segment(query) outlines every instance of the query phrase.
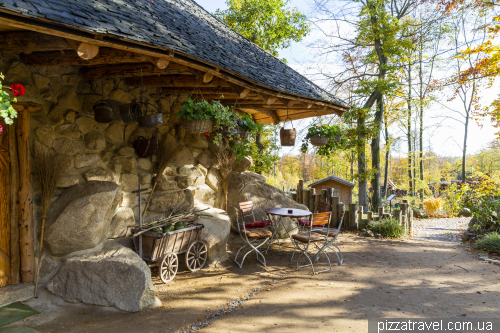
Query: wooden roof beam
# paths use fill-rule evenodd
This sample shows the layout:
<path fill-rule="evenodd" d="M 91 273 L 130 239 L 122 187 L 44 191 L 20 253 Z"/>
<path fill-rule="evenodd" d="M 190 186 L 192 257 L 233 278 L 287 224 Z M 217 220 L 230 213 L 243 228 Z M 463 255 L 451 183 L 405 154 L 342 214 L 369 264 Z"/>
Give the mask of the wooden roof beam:
<path fill-rule="evenodd" d="M 196 77 L 191 75 L 165 75 L 161 76 L 134 77 L 125 78 L 125 84 L 132 86 L 141 86 L 142 83 L 144 86 L 165 87 L 209 87 L 215 88 L 216 87 L 229 87 L 225 80 L 219 79 L 215 79 L 208 83 L 204 83 Z"/>
<path fill-rule="evenodd" d="M 242 87 L 233 83 L 229 81 L 226 81 L 229 86 L 235 91 L 240 98 L 245 98 L 251 91 L 250 89 Z"/>
<path fill-rule="evenodd" d="M 170 62 L 169 60 L 165 59 L 148 56 L 145 57 L 148 59 L 149 63 L 150 62 L 158 68 L 162 70 L 166 69 L 168 66 Z"/>
<path fill-rule="evenodd" d="M 213 80 L 214 76 L 213 74 L 206 72 L 201 71 L 193 68 L 190 68 L 191 73 L 198 77 L 199 79 L 203 80 L 204 83 L 209 83 Z"/>
<path fill-rule="evenodd" d="M 8 32 L 0 33 L 0 52 L 9 52 L 30 53 L 40 51 L 72 50 L 72 48 L 64 38 L 54 36 L 30 31 L 17 31 L 13 32 Z"/>
<path fill-rule="evenodd" d="M 98 55 L 99 51 L 99 46 L 97 45 L 85 42 L 81 42 L 69 39 L 66 39 L 66 40 L 70 46 L 74 49 L 79 57 L 85 60 L 90 60 L 94 58 Z"/>
<path fill-rule="evenodd" d="M 174 75 L 178 74 L 191 75 L 192 73 L 188 67 L 175 63 L 170 63 L 166 69 L 161 69 L 149 62 L 142 63 L 110 65 L 88 66 L 82 68 L 80 72 L 85 79 L 98 79 L 120 77 L 152 76 L 153 75 Z"/>
<path fill-rule="evenodd" d="M 79 57 L 75 51 L 71 50 L 62 52 L 58 51 L 52 52 L 36 52 L 29 54 L 22 54 L 20 59 L 28 65 L 33 66 L 64 66 L 71 65 L 82 66 L 105 65 L 124 63 L 135 63 L 148 62 L 148 59 L 144 55 L 116 49 L 108 48 L 100 48 L 99 53 L 96 57 L 90 60 L 85 60 Z"/>
<path fill-rule="evenodd" d="M 300 102 L 297 101 L 292 99 L 289 99 L 278 97 L 278 100 L 283 104 L 286 106 L 291 107 Z"/>
<path fill-rule="evenodd" d="M 280 124 L 279 123 L 280 121 L 278 116 L 276 112 L 277 111 L 271 110 L 263 109 L 265 110 L 258 110 L 258 112 L 270 117 L 271 118 L 274 125 Z M 243 109 L 242 111 L 244 111 Z"/>
<path fill-rule="evenodd" d="M 268 105 L 269 105 L 273 104 L 276 101 L 277 97 L 270 95 L 259 92 L 257 92 L 258 96 Z"/>

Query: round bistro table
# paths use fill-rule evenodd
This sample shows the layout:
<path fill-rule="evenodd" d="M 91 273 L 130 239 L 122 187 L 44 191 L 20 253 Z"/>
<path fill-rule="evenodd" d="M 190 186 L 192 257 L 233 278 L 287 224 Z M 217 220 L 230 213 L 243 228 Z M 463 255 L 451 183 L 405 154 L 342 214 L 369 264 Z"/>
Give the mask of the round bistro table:
<path fill-rule="evenodd" d="M 269 250 L 281 253 L 289 254 L 291 253 L 270 249 L 272 242 L 276 241 L 278 244 L 280 250 L 281 250 L 281 244 L 278 237 L 277 231 L 279 226 L 281 225 L 285 231 L 288 237 L 291 238 L 289 232 L 296 228 L 287 230 L 284 224 L 283 218 L 286 217 L 296 219 L 303 217 L 309 217 L 313 214 L 309 211 L 299 209 L 287 208 L 271 208 L 264 211 L 269 215 L 277 216 L 278 218 L 274 225 L 274 231 L 267 247 L 266 254 Z M 291 213 L 287 212 L 291 209 Z"/>

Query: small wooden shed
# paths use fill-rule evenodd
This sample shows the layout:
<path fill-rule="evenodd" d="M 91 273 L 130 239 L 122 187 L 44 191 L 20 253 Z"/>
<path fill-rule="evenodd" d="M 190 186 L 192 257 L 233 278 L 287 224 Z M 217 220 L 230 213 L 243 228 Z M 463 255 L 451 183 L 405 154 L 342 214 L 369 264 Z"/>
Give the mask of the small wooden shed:
<path fill-rule="evenodd" d="M 329 176 L 329 177 L 319 180 L 309 185 L 310 188 L 314 188 L 317 192 L 327 188 L 334 188 L 334 195 L 339 196 L 341 202 L 347 205 L 352 203 L 352 191 L 355 185 L 355 184 L 339 177 L 333 176 Z"/>

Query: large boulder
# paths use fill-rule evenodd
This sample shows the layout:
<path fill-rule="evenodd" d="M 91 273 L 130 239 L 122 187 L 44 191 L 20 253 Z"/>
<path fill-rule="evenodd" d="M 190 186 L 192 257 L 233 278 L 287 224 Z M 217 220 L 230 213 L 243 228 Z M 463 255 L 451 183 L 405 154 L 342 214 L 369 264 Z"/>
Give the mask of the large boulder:
<path fill-rule="evenodd" d="M 74 252 L 94 248 L 105 240 L 109 232 L 112 218 L 120 201 L 121 195 L 121 188 L 115 183 L 111 182 L 89 181 L 72 187 L 65 190 L 58 199 L 52 204 L 46 224 L 46 232 L 45 243 L 50 253 L 55 256 L 64 256 Z"/>
<path fill-rule="evenodd" d="M 151 203 L 148 210 L 153 212 L 160 213 L 165 213 L 174 210 L 174 209 L 187 211 L 192 209 L 194 205 L 194 199 L 193 194 L 191 190 L 187 189 L 187 190 L 170 191 L 154 194 L 151 200 Z"/>
<path fill-rule="evenodd" d="M 235 162 L 234 166 L 233 167 L 233 171 L 238 172 L 244 172 L 248 170 L 253 164 L 253 159 L 249 156 L 247 156 L 243 158 L 243 160 Z"/>
<path fill-rule="evenodd" d="M 236 219 L 239 209 L 239 202 L 253 201 L 254 211 L 256 219 L 261 220 L 268 219 L 264 210 L 272 208 L 287 208 L 309 210 L 306 206 L 299 204 L 292 199 L 284 192 L 266 183 L 265 177 L 249 171 L 243 173 L 233 172 L 230 179 L 228 195 L 228 212 L 231 219 L 233 230 L 237 231 Z M 294 231 L 296 223 L 288 218 L 284 218 L 283 223 L 286 229 Z M 278 234 L 283 235 L 284 231 L 283 228 L 278 228 Z"/>
<path fill-rule="evenodd" d="M 151 277 L 150 269 L 142 259 L 132 250 L 114 242 L 105 243 L 101 250 L 89 253 L 78 254 L 67 259 L 53 279 L 47 284 L 47 289 L 55 295 L 61 297 L 67 302 L 91 304 L 106 306 L 113 306 L 123 311 L 136 312 L 153 305 L 155 301 L 155 292 Z"/>
<path fill-rule="evenodd" d="M 130 236 L 132 233 L 131 227 L 135 225 L 135 221 L 134 212 L 130 207 L 120 207 L 112 219 L 111 224 L 110 230 L 108 238 L 118 238 Z"/>
<path fill-rule="evenodd" d="M 208 260 L 223 261 L 227 258 L 226 248 L 231 228 L 231 222 L 227 213 L 223 210 L 211 207 L 208 207 L 202 203 L 196 202 L 195 205 L 197 210 L 200 209 L 210 208 L 198 214 L 200 217 L 196 222 L 204 225 L 205 226 L 201 234 L 201 239 L 206 241 L 208 244 Z"/>

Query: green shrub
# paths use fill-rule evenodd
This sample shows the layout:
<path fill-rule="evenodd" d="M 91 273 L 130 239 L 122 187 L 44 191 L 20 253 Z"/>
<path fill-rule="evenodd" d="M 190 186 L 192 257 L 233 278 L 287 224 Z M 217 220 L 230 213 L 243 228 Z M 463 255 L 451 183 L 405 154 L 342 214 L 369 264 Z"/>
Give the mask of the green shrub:
<path fill-rule="evenodd" d="M 379 234 L 386 238 L 398 238 L 403 236 L 405 232 L 404 231 L 404 226 L 400 224 L 397 220 L 393 219 L 389 219 L 376 222 L 371 222 L 367 225 L 367 229 Z"/>
<path fill-rule="evenodd" d="M 497 232 L 492 232 L 485 235 L 479 237 L 474 246 L 478 249 L 484 251 L 500 253 L 500 234 Z"/>

